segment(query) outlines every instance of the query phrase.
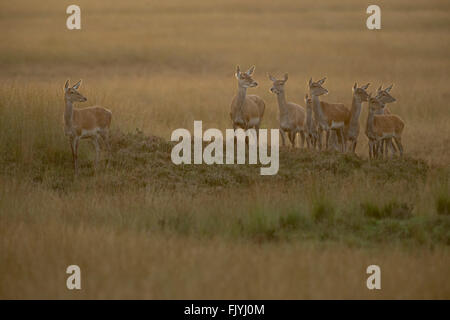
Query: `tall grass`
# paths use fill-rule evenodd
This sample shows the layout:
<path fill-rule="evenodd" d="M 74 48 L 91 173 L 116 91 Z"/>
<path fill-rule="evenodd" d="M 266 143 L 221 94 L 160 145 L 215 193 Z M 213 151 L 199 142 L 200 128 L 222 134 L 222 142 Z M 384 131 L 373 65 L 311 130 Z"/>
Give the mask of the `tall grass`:
<path fill-rule="evenodd" d="M 382 1 L 382 31 L 368 31 L 365 26 L 367 4 L 352 0 L 315 2 L 258 0 L 180 1 L 76 1 L 82 10 L 82 31 L 70 31 L 65 28 L 66 3 L 55 0 L 42 2 L 0 2 L 0 28 L 5 31 L 0 46 L 0 298 L 446 298 L 450 297 L 450 283 L 445 275 L 449 264 L 450 127 L 448 117 L 450 61 L 449 4 L 442 1 Z M 214 127 L 222 130 L 230 127 L 229 110 L 232 97 L 237 93 L 234 71 L 238 63 L 243 69 L 256 64 L 255 78 L 260 86 L 248 90 L 267 101 L 262 127 L 278 129 L 278 105 L 269 90 L 268 72 L 278 76 L 288 71 L 287 98 L 302 105 L 308 79 L 327 76 L 325 101 L 350 103 L 353 83 L 371 83 L 370 89 L 394 83 L 392 94 L 398 101 L 388 107 L 406 122 L 403 140 L 407 156 L 402 160 L 368 162 L 364 127 L 368 106 L 363 106 L 357 156 L 281 149 L 279 174 L 274 177 L 261 177 L 254 166 L 174 166 L 170 161 L 170 132 L 180 127 L 192 130 L 193 120 L 202 120 L 204 129 Z M 93 147 L 83 141 L 80 146 L 81 175 L 73 178 L 70 149 L 63 133 L 63 84 L 69 77 L 72 82 L 83 79 L 80 90 L 89 100 L 77 107 L 98 104 L 113 110 L 111 166 L 93 173 Z M 365 268 L 370 264 L 380 264 L 383 274 L 382 292 L 372 293 L 365 288 Z M 65 290 L 66 266 L 79 263 L 83 273 L 83 291 L 76 293 Z"/>

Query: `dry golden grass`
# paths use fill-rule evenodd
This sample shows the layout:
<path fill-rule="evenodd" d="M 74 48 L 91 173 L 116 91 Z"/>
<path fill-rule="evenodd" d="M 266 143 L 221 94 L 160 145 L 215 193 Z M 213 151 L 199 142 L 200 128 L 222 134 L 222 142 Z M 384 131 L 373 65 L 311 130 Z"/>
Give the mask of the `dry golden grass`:
<path fill-rule="evenodd" d="M 256 195 L 252 196 L 239 195 L 232 192 L 219 192 L 215 195 L 200 194 L 192 198 L 187 191 L 178 193 L 128 192 L 108 196 L 101 192 L 88 193 L 80 191 L 61 196 L 57 192 L 30 186 L 14 180 L 7 180 L 0 191 L 1 196 L 10 200 L 0 202 L 2 217 L 0 245 L 0 298 L 77 298 L 234 299 L 389 298 L 449 298 L 450 284 L 446 275 L 450 259 L 448 247 L 430 241 L 427 246 L 404 246 L 397 242 L 398 232 L 391 226 L 391 233 L 381 234 L 385 239 L 368 247 L 356 242 L 349 246 L 353 234 L 342 235 L 341 239 L 316 242 L 300 235 L 309 231 L 293 232 L 290 238 L 275 240 L 261 238 L 268 229 L 259 226 L 260 234 L 250 239 L 244 237 L 259 225 L 246 223 L 256 199 L 267 211 L 267 218 L 278 215 L 276 207 L 282 207 L 284 202 L 295 204 L 295 191 L 272 191 L 271 199 L 263 200 Z M 82 289 L 79 293 L 65 289 L 65 268 L 72 264 L 78 264 L 82 271 Z M 365 269 L 372 264 L 380 265 L 382 272 L 382 291 L 367 291 Z M 333 228 L 340 228 L 336 221 L 329 229 L 325 224 L 311 227 L 317 233 L 322 228 L 331 234 Z M 234 222 L 240 222 L 246 229 L 242 236 L 232 230 Z M 216 201 L 218 197 L 228 204 L 228 209 Z M 345 190 L 341 190 L 340 197 L 345 198 Z M 269 192 L 263 188 L 258 188 L 261 193 Z M 259 190 L 249 189 L 250 195 Z M 164 218 L 166 222 L 163 229 L 161 222 Z"/>
<path fill-rule="evenodd" d="M 273 0 L 165 1 L 76 1 L 82 10 L 82 31 L 68 31 L 65 25 L 67 3 L 56 0 L 38 2 L 0 2 L 0 72 L 0 298 L 428 298 L 450 298 L 450 281 L 446 273 L 450 264 L 448 227 L 450 143 L 449 107 L 450 47 L 450 4 L 443 1 L 378 1 L 382 11 L 382 31 L 368 31 L 365 26 L 367 4 L 356 0 L 303 2 L 292 0 Z M 269 91 L 268 72 L 278 76 L 288 71 L 287 98 L 302 105 L 308 79 L 327 76 L 328 101 L 350 104 L 352 83 L 371 83 L 371 90 L 394 82 L 392 94 L 398 101 L 388 107 L 405 120 L 404 145 L 407 157 L 422 159 L 431 166 L 425 177 L 380 179 L 359 171 L 347 176 L 301 172 L 293 185 L 280 182 L 271 189 L 267 182 L 221 191 L 217 188 L 154 191 L 155 186 L 135 190 L 131 186 L 139 171 L 129 173 L 109 170 L 92 177 L 87 161 L 93 157 L 88 143 L 81 146 L 84 175 L 77 181 L 71 181 L 70 150 L 62 134 L 63 86 L 66 79 L 84 79 L 80 90 L 88 99 L 88 105 L 101 104 L 113 111 L 113 130 L 127 132 L 140 128 L 146 133 L 168 138 L 174 129 L 184 127 L 192 130 L 193 120 L 203 120 L 205 127 L 230 128 L 229 107 L 237 88 L 234 73 L 237 64 L 244 68 L 256 65 L 255 78 L 260 86 L 248 91 L 260 95 L 268 106 L 262 123 L 265 128 L 278 128 L 276 99 Z M 280 217 L 291 207 L 314 213 L 315 201 L 336 207 L 333 225 L 311 224 L 311 231 L 301 227 L 287 231 L 269 223 L 262 226 L 252 220 L 235 234 L 232 228 L 248 214 Z M 414 206 L 412 219 L 404 221 L 362 219 L 361 203 L 382 207 L 394 200 Z M 65 287 L 65 266 L 79 263 L 83 274 L 82 292 L 69 292 Z M 365 288 L 365 268 L 374 262 L 382 267 L 382 291 L 373 293 Z M 367 158 L 366 136 L 360 134 L 357 153 Z M 110 190 L 111 182 L 122 183 L 128 190 Z M 353 223 L 339 222 L 349 210 Z M 360 124 L 364 127 L 367 108 L 364 103 Z M 165 229 L 157 222 L 165 217 L 171 221 Z M 182 214 L 187 212 L 195 218 L 186 222 Z"/>

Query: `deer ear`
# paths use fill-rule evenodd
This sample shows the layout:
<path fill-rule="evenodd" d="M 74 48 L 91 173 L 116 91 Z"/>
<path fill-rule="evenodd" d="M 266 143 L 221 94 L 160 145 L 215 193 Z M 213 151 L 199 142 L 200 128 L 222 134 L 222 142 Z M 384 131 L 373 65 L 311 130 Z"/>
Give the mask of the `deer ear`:
<path fill-rule="evenodd" d="M 392 90 L 393 85 L 392 83 L 391 86 L 390 86 L 384 90 L 387 92 L 390 92 L 391 88 Z"/>
<path fill-rule="evenodd" d="M 361 89 L 367 90 L 368 86 L 369 88 L 370 83 L 368 83 L 360 88 L 363 88 Z"/>
<path fill-rule="evenodd" d="M 383 91 L 382 90 L 382 86 L 381 84 L 377 90 L 377 92 Z"/>
<path fill-rule="evenodd" d="M 284 78 L 285 83 L 288 79 L 288 73 L 285 73 Z"/>
<path fill-rule="evenodd" d="M 353 87 L 352 90 L 355 91 L 357 87 L 357 82 L 355 82 Z"/>
<path fill-rule="evenodd" d="M 321 85 L 325 82 L 326 78 L 327 77 L 325 77 L 317 82 Z"/>
<path fill-rule="evenodd" d="M 255 69 L 255 66 L 253 66 L 246 72 L 250 77 L 252 75 Z"/>
<path fill-rule="evenodd" d="M 276 78 L 275 78 L 270 74 L 268 74 L 269 79 L 273 82 L 277 81 L 276 80 Z"/>
<path fill-rule="evenodd" d="M 240 68 L 241 67 L 237 66 L 235 75 L 237 79 L 238 78 L 239 80 L 240 74 Z"/>
<path fill-rule="evenodd" d="M 69 85 L 69 80 L 66 80 L 66 82 L 64 88 L 66 91 L 68 89 Z"/>
<path fill-rule="evenodd" d="M 312 78 L 310 78 L 308 84 L 310 87 L 312 83 Z"/>
<path fill-rule="evenodd" d="M 80 87 L 82 80 L 81 79 L 72 87 L 77 90 L 78 90 L 79 86 Z"/>

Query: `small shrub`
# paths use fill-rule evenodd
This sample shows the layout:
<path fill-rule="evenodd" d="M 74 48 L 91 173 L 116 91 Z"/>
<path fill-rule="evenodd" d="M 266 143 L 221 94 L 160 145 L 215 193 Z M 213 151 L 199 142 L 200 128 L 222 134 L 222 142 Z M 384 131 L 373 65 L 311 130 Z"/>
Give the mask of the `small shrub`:
<path fill-rule="evenodd" d="M 378 219 L 389 218 L 402 219 L 406 219 L 411 218 L 412 214 L 413 207 L 405 203 L 399 203 L 396 201 L 391 201 L 384 205 L 380 209 L 376 204 L 369 202 L 362 203 L 361 206 L 364 213 L 367 217 Z"/>
<path fill-rule="evenodd" d="M 450 215 L 450 196 L 442 194 L 438 196 L 436 200 L 436 210 L 439 215 Z"/>
<path fill-rule="evenodd" d="M 330 221 L 333 219 L 335 211 L 333 205 L 328 202 L 324 200 L 319 200 L 313 205 L 312 214 L 313 219 L 315 222 L 319 222 Z"/>
<path fill-rule="evenodd" d="M 374 218 L 378 219 L 382 218 L 382 214 L 381 211 L 378 206 L 374 204 L 369 202 L 364 202 L 366 203 L 362 203 L 361 206 L 365 216 Z"/>
<path fill-rule="evenodd" d="M 238 222 L 242 233 L 248 235 L 255 240 L 259 242 L 269 241 L 277 239 L 277 231 L 279 227 L 278 223 L 278 219 L 275 218 L 271 212 L 268 212 L 263 209 L 258 208 L 248 214 L 243 220 L 244 221 L 239 220 Z"/>
<path fill-rule="evenodd" d="M 281 228 L 286 229 L 295 229 L 299 228 L 303 221 L 302 217 L 299 211 L 293 210 L 287 213 L 287 214 L 280 216 L 279 220 L 279 224 Z"/>

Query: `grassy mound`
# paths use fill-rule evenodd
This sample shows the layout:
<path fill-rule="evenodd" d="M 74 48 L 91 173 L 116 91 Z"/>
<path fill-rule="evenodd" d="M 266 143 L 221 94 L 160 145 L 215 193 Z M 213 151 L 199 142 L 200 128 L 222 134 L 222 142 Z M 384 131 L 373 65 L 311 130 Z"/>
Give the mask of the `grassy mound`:
<path fill-rule="evenodd" d="M 390 181 L 399 181 L 414 183 L 425 180 L 429 166 L 424 161 L 408 158 L 385 161 L 379 160 L 370 162 L 355 155 L 330 152 L 305 151 L 300 149 L 284 148 L 280 150 L 280 166 L 278 174 L 271 176 L 260 176 L 260 165 L 174 165 L 170 157 L 172 148 L 175 144 L 155 136 L 148 136 L 137 130 L 135 133 L 112 132 L 111 137 L 112 154 L 108 162 L 104 153 L 97 172 L 95 172 L 93 165 L 93 148 L 84 140 L 80 145 L 83 149 L 79 156 L 80 174 L 79 179 L 89 179 L 95 176 L 95 186 L 117 191 L 123 189 L 152 187 L 158 189 L 187 188 L 217 188 L 242 186 L 244 187 L 260 183 L 300 183 L 308 177 L 313 177 L 318 180 L 332 178 L 335 183 L 339 183 L 340 179 L 354 175 L 359 175 L 380 185 Z M 44 148 L 37 148 L 32 162 L 18 164 L 13 161 L 3 161 L 3 173 L 12 173 L 27 177 L 36 183 L 48 184 L 51 189 L 69 190 L 74 179 L 70 149 L 67 144 L 66 150 L 62 149 L 52 153 L 47 153 Z"/>

